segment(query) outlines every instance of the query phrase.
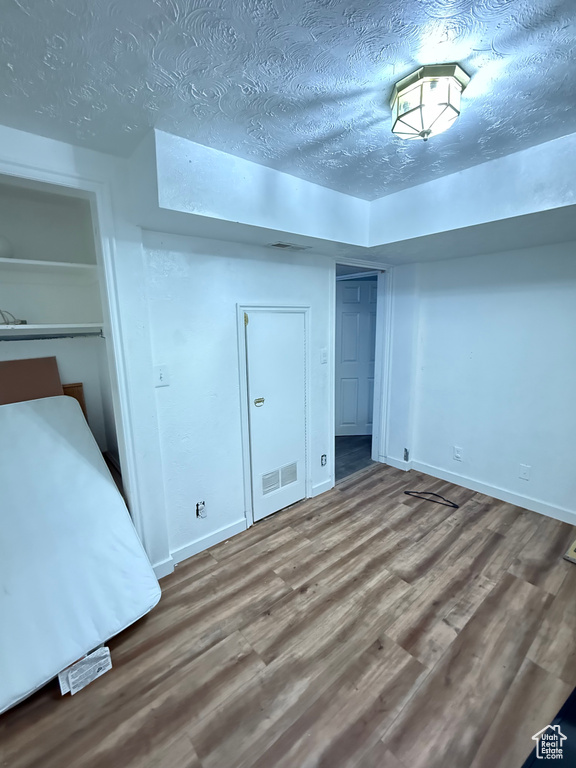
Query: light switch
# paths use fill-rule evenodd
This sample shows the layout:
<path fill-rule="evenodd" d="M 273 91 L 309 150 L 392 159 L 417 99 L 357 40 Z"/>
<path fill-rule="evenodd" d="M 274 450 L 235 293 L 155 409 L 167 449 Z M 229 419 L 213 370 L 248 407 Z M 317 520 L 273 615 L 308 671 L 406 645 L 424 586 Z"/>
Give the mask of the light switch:
<path fill-rule="evenodd" d="M 164 365 L 159 365 L 154 367 L 154 387 L 164 387 L 170 385 L 170 377 L 169 373 L 168 366 Z"/>

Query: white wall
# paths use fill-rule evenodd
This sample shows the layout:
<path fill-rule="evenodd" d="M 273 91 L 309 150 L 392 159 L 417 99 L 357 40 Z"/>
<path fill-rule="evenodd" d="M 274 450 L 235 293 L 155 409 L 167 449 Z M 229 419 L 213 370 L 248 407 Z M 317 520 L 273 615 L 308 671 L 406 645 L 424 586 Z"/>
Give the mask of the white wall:
<path fill-rule="evenodd" d="M 329 389 L 331 363 L 321 364 L 320 349 L 329 347 L 335 268 L 330 260 L 305 254 L 276 254 L 265 249 L 156 233 L 143 233 L 147 257 L 149 313 L 155 363 L 169 366 L 171 386 L 156 389 L 171 551 L 177 561 L 227 535 L 226 530 L 245 526 L 237 324 L 237 304 L 307 305 L 311 307 L 311 421 L 310 425 L 313 492 L 328 489 L 333 484 L 333 427 L 332 394 Z M 195 518 L 195 502 L 206 501 L 207 518 Z M 327 466 L 321 467 L 320 458 L 325 452 L 330 458 Z"/>
<path fill-rule="evenodd" d="M 576 243 L 419 265 L 416 292 L 418 307 L 418 335 L 415 347 L 416 378 L 403 384 L 412 389 L 415 407 L 411 431 L 413 467 L 480 489 L 538 511 L 576 522 L 576 408 L 574 404 L 576 385 Z M 531 465 L 530 481 L 519 479 L 519 464 Z M 454 445 L 463 448 L 463 462 L 457 462 L 452 458 Z M 402 430 L 394 438 L 400 448 Z M 402 389 L 402 380 L 396 379 L 394 387 Z M 399 277 L 406 268 L 396 269 Z"/>
<path fill-rule="evenodd" d="M 11 240 L 14 250 L 14 258 L 85 263 L 95 263 L 94 239 L 88 200 L 56 195 L 0 183 L 0 234 Z"/>
<path fill-rule="evenodd" d="M 0 341 L 0 361 L 56 356 L 62 384 L 83 382 L 88 422 L 101 450 L 108 450 L 108 434 L 114 433 L 114 425 L 109 420 L 112 414 L 104 412 L 103 397 L 103 382 L 107 386 L 108 375 L 104 352 L 105 344 L 104 339 L 97 337 L 78 337 L 74 338 L 8 341 Z"/>
<path fill-rule="evenodd" d="M 163 208 L 292 233 L 351 244 L 367 245 L 370 203 L 244 159 L 219 151 L 161 131 L 155 131 L 159 206 Z"/>
<path fill-rule="evenodd" d="M 574 157 L 576 153 L 576 133 L 445 176 L 376 200 L 371 203 L 369 218 L 370 222 L 369 244 L 373 246 L 415 238 L 571 205 L 576 204 L 576 187 L 574 183 Z"/>

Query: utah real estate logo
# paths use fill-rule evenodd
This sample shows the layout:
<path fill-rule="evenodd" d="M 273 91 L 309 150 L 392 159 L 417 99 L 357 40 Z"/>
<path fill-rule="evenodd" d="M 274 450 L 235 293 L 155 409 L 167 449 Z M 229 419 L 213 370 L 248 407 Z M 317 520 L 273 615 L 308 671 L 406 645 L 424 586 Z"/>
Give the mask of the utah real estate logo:
<path fill-rule="evenodd" d="M 563 751 L 562 746 L 567 737 L 561 731 L 559 725 L 549 725 L 544 728 L 531 737 L 537 742 L 536 749 L 536 757 L 539 759 L 563 759 Z"/>

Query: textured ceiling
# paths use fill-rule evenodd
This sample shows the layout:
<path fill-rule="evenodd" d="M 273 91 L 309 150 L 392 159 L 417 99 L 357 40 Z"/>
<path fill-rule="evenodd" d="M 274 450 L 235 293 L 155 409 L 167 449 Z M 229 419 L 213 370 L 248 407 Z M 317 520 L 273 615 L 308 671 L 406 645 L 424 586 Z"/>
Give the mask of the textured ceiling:
<path fill-rule="evenodd" d="M 371 199 L 576 131 L 576 0 L 1 0 L 0 51 L 0 123 L 111 153 L 128 155 L 152 126 L 356 196 Z M 464 96 L 462 117 L 451 130 L 424 143 L 399 140 L 390 133 L 389 95 L 394 82 L 424 63 L 459 62 L 473 78 Z"/>

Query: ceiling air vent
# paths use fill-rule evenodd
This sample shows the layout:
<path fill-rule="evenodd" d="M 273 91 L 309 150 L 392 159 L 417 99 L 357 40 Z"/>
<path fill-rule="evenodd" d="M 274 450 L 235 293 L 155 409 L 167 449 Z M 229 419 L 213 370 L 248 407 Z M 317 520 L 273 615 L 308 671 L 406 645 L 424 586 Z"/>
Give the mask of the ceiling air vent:
<path fill-rule="evenodd" d="M 302 251 L 309 250 L 311 246 L 305 246 L 287 242 L 279 241 L 275 243 L 269 243 L 268 246 L 271 247 L 283 250 L 296 251 Z"/>

